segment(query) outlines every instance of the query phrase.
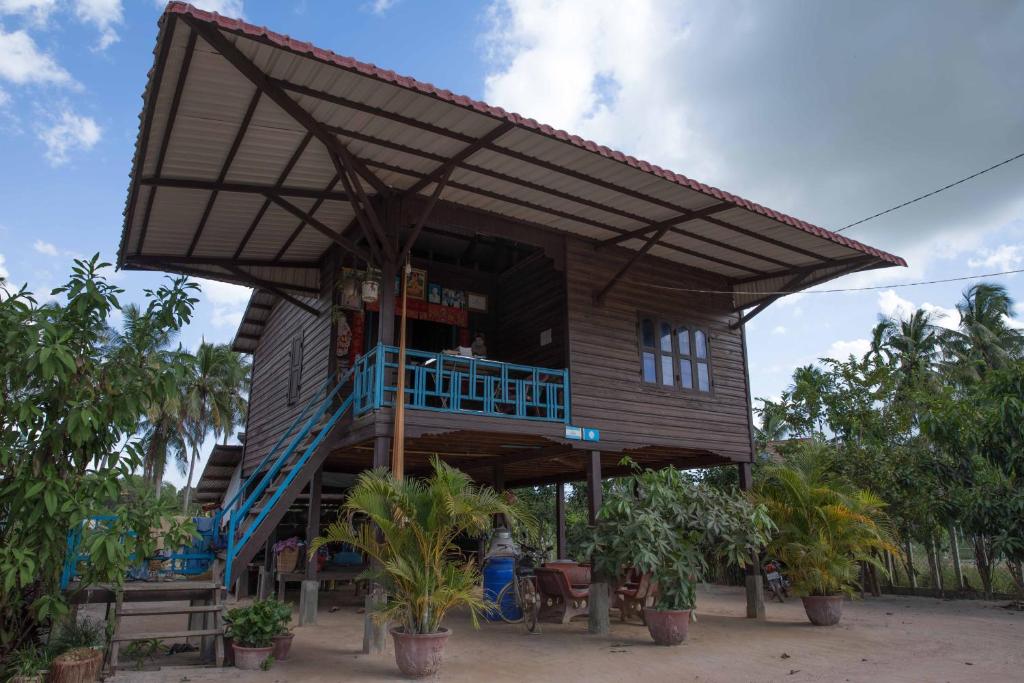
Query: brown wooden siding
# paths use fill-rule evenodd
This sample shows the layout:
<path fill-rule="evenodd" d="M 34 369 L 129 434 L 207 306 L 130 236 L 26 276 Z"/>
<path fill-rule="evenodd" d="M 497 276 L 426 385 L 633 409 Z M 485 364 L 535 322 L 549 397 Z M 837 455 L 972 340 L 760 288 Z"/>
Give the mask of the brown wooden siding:
<path fill-rule="evenodd" d="M 501 275 L 498 284 L 497 328 L 495 337 L 489 341 L 489 355 L 500 361 L 553 368 L 565 367 L 565 291 L 564 274 L 555 270 L 552 260 L 541 252 Z M 551 343 L 541 346 L 540 337 L 543 330 L 551 330 Z"/>
<path fill-rule="evenodd" d="M 566 255 L 572 411 L 573 424 L 601 429 L 600 448 L 619 450 L 656 446 L 704 450 L 736 460 L 751 459 L 750 420 L 741 335 L 727 327 L 736 317 L 724 296 L 668 291 L 651 285 L 724 290 L 723 283 L 699 274 L 687 274 L 684 268 L 652 257 L 641 258 L 598 305 L 593 300 L 594 291 L 604 286 L 625 263 L 630 255 L 613 249 L 599 250 L 579 240 L 568 240 Z M 692 323 L 708 331 L 711 358 L 712 390 L 708 395 L 664 388 L 642 383 L 637 334 L 638 315 L 642 313 L 656 315 L 677 323 Z"/>
<path fill-rule="evenodd" d="M 254 353 L 254 369 L 250 399 L 250 413 L 247 430 L 244 469 L 247 473 L 260 462 L 311 399 L 327 377 L 329 357 L 331 326 L 330 302 L 327 297 L 304 300 L 321 310 L 320 315 L 316 316 L 286 301 L 280 300 L 272 312 Z M 296 336 L 301 336 L 303 345 L 299 397 L 293 404 L 288 405 L 289 364 L 291 343 Z"/>

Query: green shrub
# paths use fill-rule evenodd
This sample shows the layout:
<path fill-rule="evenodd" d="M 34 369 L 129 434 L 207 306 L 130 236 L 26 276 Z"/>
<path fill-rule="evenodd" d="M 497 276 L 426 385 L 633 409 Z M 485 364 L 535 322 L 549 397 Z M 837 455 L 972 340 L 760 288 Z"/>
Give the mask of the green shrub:
<path fill-rule="evenodd" d="M 229 611 L 225 618 L 228 625 L 226 635 L 241 647 L 254 648 L 271 647 L 273 637 L 287 632 L 287 626 L 291 616 L 290 607 L 272 599 L 253 602 L 250 606 L 235 608 Z"/>

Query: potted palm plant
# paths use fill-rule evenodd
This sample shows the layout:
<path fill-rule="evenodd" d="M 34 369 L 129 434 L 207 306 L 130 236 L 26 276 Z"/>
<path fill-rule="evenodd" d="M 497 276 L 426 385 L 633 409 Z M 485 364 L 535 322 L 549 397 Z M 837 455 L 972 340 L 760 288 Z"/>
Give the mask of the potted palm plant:
<path fill-rule="evenodd" d="M 235 608 L 228 611 L 225 617 L 227 624 L 226 637 L 230 638 L 236 667 L 245 670 L 253 670 L 268 669 L 273 661 L 274 638 L 281 630 L 279 603 L 272 600 L 258 600 L 247 606 Z"/>
<path fill-rule="evenodd" d="M 467 475 L 435 458 L 432 462 L 433 472 L 427 479 L 397 479 L 384 469 L 361 473 L 345 504 L 341 518 L 327 528 L 324 535 L 311 542 L 311 554 L 327 543 L 344 542 L 366 553 L 374 562 L 364 576 L 381 584 L 388 598 L 372 615 L 379 623 L 391 623 L 397 666 L 408 677 L 423 677 L 437 672 L 450 631 L 442 625 L 447 612 L 458 605 L 468 607 L 475 627 L 479 615 L 492 608 L 476 591 L 481 579 L 476 563 L 453 559 L 454 539 L 462 533 L 481 534 L 490 528 L 494 514 L 501 514 L 511 521 L 536 526 L 530 514 L 489 487 L 474 485 Z"/>
<path fill-rule="evenodd" d="M 868 563 L 887 575 L 887 568 L 880 558 L 882 552 L 900 553 L 881 500 L 874 495 L 829 477 L 824 466 L 809 459 L 787 465 L 772 465 L 764 467 L 764 475 L 756 488 L 756 498 L 765 506 L 778 526 L 778 532 L 768 546 L 768 552 L 785 566 L 793 591 L 801 597 L 809 620 L 816 625 L 834 625 L 841 620 L 843 594 L 852 596 L 858 585 L 860 563 Z"/>
<path fill-rule="evenodd" d="M 606 576 L 623 576 L 628 569 L 648 577 L 654 586 L 654 604 L 643 609 L 644 620 L 655 643 L 661 645 L 677 645 L 685 640 L 696 601 L 696 585 L 705 580 L 708 570 L 708 558 L 718 556 L 723 562 L 744 566 L 765 543 L 772 528 L 772 523 L 763 506 L 753 504 L 739 492 L 725 492 L 695 481 L 676 468 L 642 469 L 634 465 L 633 474 L 617 481 L 606 497 L 585 548 L 594 563 L 595 570 Z"/>
<path fill-rule="evenodd" d="M 4 663 L 4 667 L 0 671 L 4 676 L 3 680 L 7 680 L 11 683 L 42 683 L 46 680 L 48 667 L 50 663 L 50 658 L 44 649 L 39 647 L 26 647 L 9 653 L 8 658 Z"/>

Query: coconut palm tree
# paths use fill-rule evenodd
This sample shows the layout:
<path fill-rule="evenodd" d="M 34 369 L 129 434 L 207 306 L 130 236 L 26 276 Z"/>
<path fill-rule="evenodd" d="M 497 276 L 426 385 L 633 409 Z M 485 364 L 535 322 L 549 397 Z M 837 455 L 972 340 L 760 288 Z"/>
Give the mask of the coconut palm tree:
<path fill-rule="evenodd" d="M 959 329 L 946 334 L 944 341 L 950 367 L 965 381 L 977 380 L 989 370 L 1003 368 L 1024 352 L 1024 335 L 1009 325 L 1008 321 L 1014 309 L 1014 301 L 1003 286 L 988 283 L 977 283 L 963 292 L 963 299 L 956 306 L 961 318 Z"/>
<path fill-rule="evenodd" d="M 191 498 L 191 487 L 196 462 L 207 435 L 212 432 L 216 438 L 224 435 L 225 439 L 232 434 L 245 410 L 243 394 L 248 390 L 248 364 L 225 344 L 213 344 L 203 341 L 188 364 L 183 394 L 184 421 L 188 443 L 192 451 L 189 461 L 184 507 L 186 512 Z"/>

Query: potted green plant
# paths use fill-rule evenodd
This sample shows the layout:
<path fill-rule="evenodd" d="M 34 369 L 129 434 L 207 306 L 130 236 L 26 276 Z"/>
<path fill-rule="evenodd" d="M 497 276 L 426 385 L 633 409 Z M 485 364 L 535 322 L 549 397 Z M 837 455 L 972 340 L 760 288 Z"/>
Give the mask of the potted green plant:
<path fill-rule="evenodd" d="M 289 627 L 292 614 L 291 605 L 271 599 L 266 601 L 276 618 L 276 634 L 272 637 L 273 645 L 273 656 L 276 661 L 287 661 L 294 636 Z"/>
<path fill-rule="evenodd" d="M 885 575 L 888 569 L 880 559 L 883 552 L 901 555 L 881 500 L 874 495 L 829 477 L 823 465 L 808 461 L 789 465 L 769 465 L 764 468 L 763 475 L 755 490 L 757 499 L 766 506 L 779 529 L 766 550 L 784 565 L 793 591 L 801 597 L 809 620 L 816 625 L 834 625 L 841 620 L 843 594 L 853 595 L 858 586 L 860 563 L 869 563 Z"/>
<path fill-rule="evenodd" d="M 43 648 L 35 647 L 25 647 L 10 653 L 3 669 L 4 679 L 12 683 L 44 683 L 51 658 Z"/>
<path fill-rule="evenodd" d="M 275 600 L 258 600 L 249 605 L 229 610 L 225 618 L 227 623 L 226 636 L 231 638 L 236 668 L 247 670 L 259 670 L 265 667 L 264 662 L 271 658 L 274 647 L 273 639 L 280 631 L 280 613 Z"/>
<path fill-rule="evenodd" d="M 93 681 L 97 679 L 102 666 L 105 641 L 105 630 L 102 623 L 85 617 L 75 619 L 67 619 L 55 629 L 48 646 L 53 659 L 50 664 L 49 680 L 53 683 L 62 683 L 66 681 Z"/>
<path fill-rule="evenodd" d="M 427 478 L 397 479 L 384 469 L 361 473 L 344 506 L 342 517 L 311 543 L 311 554 L 327 543 L 344 542 L 366 553 L 374 562 L 364 576 L 382 585 L 388 600 L 372 614 L 379 624 L 391 622 L 397 666 L 408 677 L 423 677 L 437 672 L 450 631 L 442 625 L 447 611 L 458 606 L 468 607 L 475 627 L 478 623 L 478 615 L 493 608 L 477 591 L 481 576 L 474 562 L 451 559 L 455 538 L 463 533 L 480 534 L 491 528 L 493 515 L 504 514 L 509 521 L 535 527 L 534 519 L 520 507 L 489 487 L 475 486 L 467 475 L 436 458 L 432 459 L 433 473 Z"/>
<path fill-rule="evenodd" d="M 773 525 L 763 506 L 753 504 L 739 492 L 725 492 L 695 481 L 678 469 L 669 467 L 658 470 L 642 469 L 634 465 L 632 475 L 617 481 L 606 496 L 590 538 L 583 549 L 591 556 L 596 571 L 605 576 L 618 577 L 630 569 L 648 577 L 654 585 L 654 604 L 643 609 L 644 620 L 653 639 L 658 645 L 677 645 L 685 640 L 696 601 L 696 585 L 705 580 L 708 569 L 708 557 L 718 556 L 726 562 L 744 566 L 765 543 Z"/>

